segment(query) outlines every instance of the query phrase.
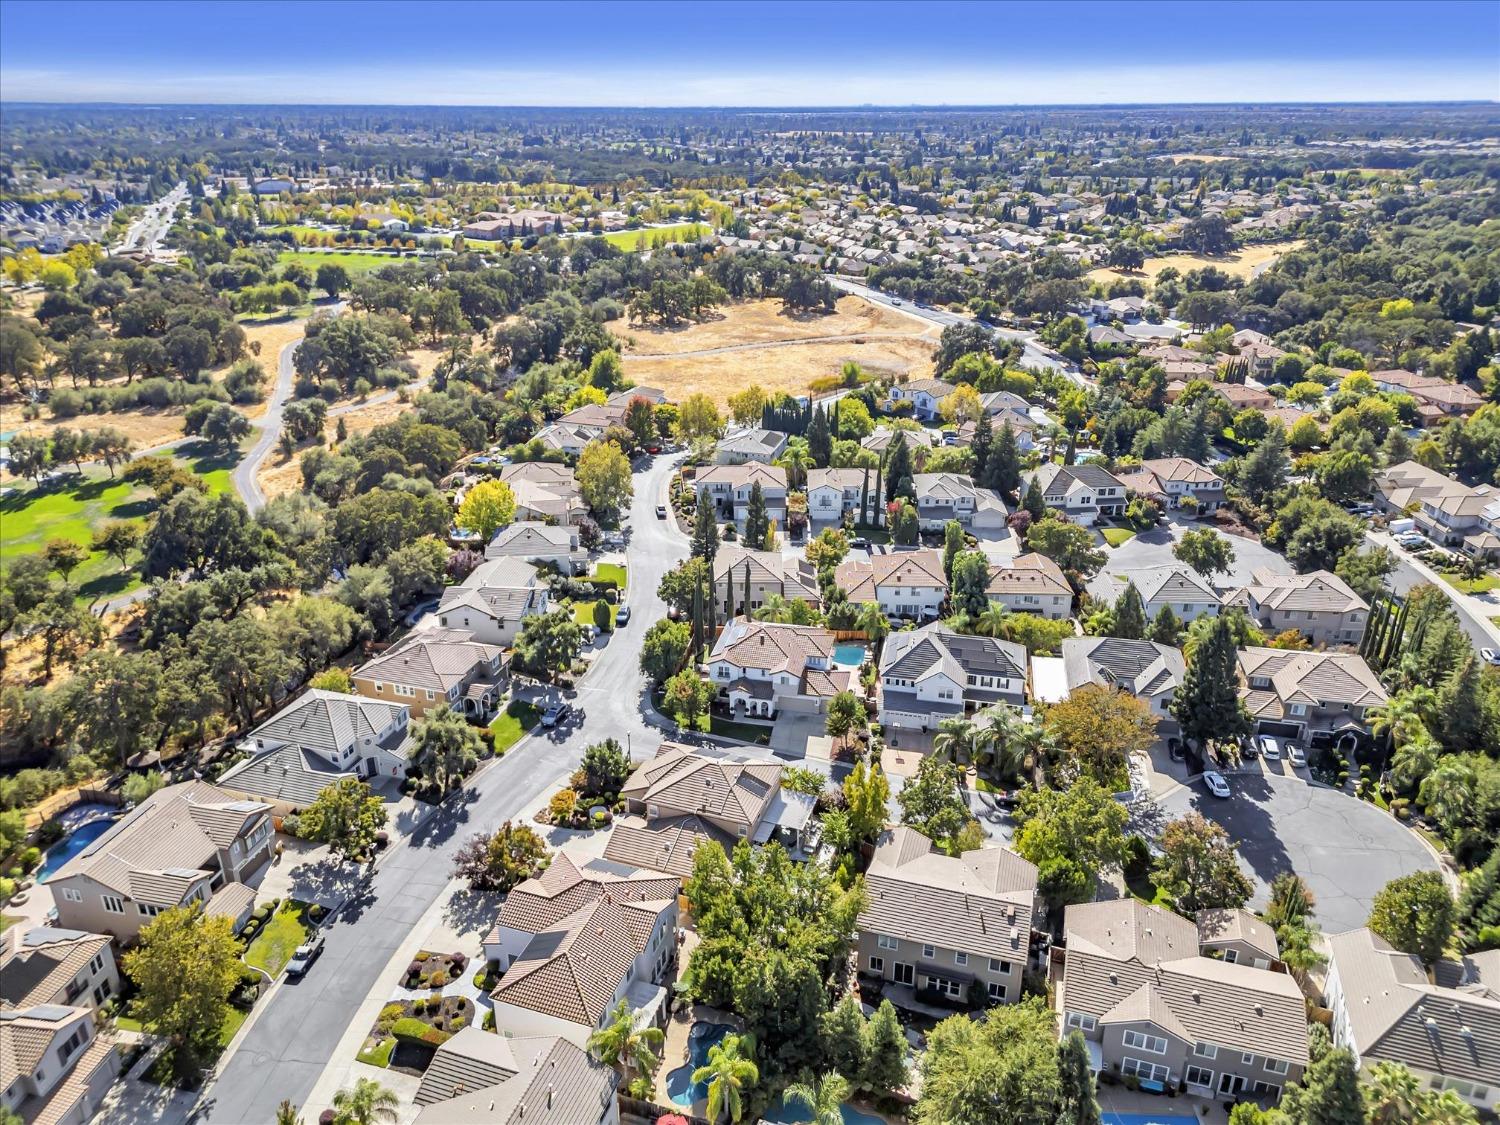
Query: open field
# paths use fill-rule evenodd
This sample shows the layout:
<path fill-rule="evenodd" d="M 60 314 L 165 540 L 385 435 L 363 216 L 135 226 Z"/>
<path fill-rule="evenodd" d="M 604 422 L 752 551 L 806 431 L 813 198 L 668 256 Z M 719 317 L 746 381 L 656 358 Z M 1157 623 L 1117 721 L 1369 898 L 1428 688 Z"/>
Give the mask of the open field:
<path fill-rule="evenodd" d="M 669 243 L 693 241 L 709 233 L 711 229 L 708 225 L 700 223 L 685 223 L 660 227 L 612 232 L 601 235 L 607 242 L 626 251 L 633 251 L 643 247 L 649 249 L 654 245 Z"/>
<path fill-rule="evenodd" d="M 661 388 L 675 401 L 700 391 L 721 404 L 746 385 L 756 382 L 769 391 L 804 393 L 813 379 L 835 375 L 849 359 L 876 373 L 920 377 L 928 374 L 940 330 L 852 296 L 841 297 L 834 314 L 782 314 L 779 300 L 758 300 L 727 306 L 712 320 L 673 328 L 637 327 L 628 331 L 632 342 L 625 352 L 626 370 L 637 383 Z"/>
<path fill-rule="evenodd" d="M 18 484 L 16 492 L 0 501 L 0 522 L 5 528 L 0 544 L 0 567 L 14 559 L 41 551 L 49 540 L 63 538 L 87 546 L 96 527 L 109 520 L 141 519 L 154 508 L 153 492 L 110 477 L 104 469 L 90 466 L 82 476 L 71 474 L 36 487 L 28 483 Z M 85 601 L 114 597 L 141 584 L 138 574 L 121 571 L 118 559 L 95 552 L 69 576 Z M 197 441 L 175 451 L 179 459 L 203 479 L 213 494 L 231 490 L 230 473 L 240 454 L 226 456 Z"/>
<path fill-rule="evenodd" d="M 300 262 L 315 272 L 319 265 L 333 263 L 341 265 L 352 274 L 361 274 L 402 260 L 397 254 L 388 253 L 310 252 L 304 251 L 282 251 L 278 256 L 278 263 Z"/>
<path fill-rule="evenodd" d="M 1141 271 L 1127 272 L 1112 268 L 1100 268 L 1092 270 L 1086 275 L 1089 280 L 1108 282 L 1123 280 L 1137 280 L 1151 282 L 1165 269 L 1172 268 L 1184 271 L 1212 266 L 1235 278 L 1248 279 L 1254 271 L 1302 245 L 1301 239 L 1248 246 L 1233 254 L 1215 257 L 1196 254 L 1174 253 L 1147 259 Z"/>

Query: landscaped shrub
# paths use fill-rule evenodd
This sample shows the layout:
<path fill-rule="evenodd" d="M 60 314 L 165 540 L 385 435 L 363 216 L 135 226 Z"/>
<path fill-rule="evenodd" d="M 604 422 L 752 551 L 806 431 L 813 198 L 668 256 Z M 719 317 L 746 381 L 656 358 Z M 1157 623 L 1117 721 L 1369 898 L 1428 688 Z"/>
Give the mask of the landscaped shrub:
<path fill-rule="evenodd" d="M 439 969 L 430 975 L 428 982 L 429 987 L 436 989 L 440 989 L 448 984 L 448 974 L 443 970 Z"/>
<path fill-rule="evenodd" d="M 399 1042 L 422 1045 L 439 1046 L 450 1037 L 449 1033 L 430 1026 L 422 1021 L 412 1018 L 406 1018 L 396 1021 L 391 1030 L 392 1034 Z"/>
<path fill-rule="evenodd" d="M 418 951 L 414 956 L 414 961 L 419 962 L 424 962 L 430 958 L 431 954 L 427 951 Z"/>

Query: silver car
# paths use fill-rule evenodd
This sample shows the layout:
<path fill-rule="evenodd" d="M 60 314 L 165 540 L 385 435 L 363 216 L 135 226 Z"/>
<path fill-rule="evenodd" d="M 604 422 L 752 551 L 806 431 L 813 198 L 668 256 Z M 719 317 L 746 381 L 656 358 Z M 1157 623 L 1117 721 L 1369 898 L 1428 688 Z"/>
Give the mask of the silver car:
<path fill-rule="evenodd" d="M 1202 779 L 1205 786 L 1212 795 L 1219 798 L 1228 798 L 1232 794 L 1227 782 L 1222 775 L 1215 771 L 1208 771 L 1203 774 Z"/>

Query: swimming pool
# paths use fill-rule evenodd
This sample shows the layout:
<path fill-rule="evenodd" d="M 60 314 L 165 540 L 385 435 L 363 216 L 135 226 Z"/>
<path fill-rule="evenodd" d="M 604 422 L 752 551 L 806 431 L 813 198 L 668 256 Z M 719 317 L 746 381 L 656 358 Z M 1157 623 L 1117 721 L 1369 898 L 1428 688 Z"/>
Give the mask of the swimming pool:
<path fill-rule="evenodd" d="M 669 1096 L 675 1104 L 687 1107 L 707 1097 L 707 1083 L 692 1083 L 691 1076 L 695 1070 L 706 1064 L 709 1050 L 723 1040 L 733 1029 L 731 1025 L 700 1021 L 694 1023 L 689 1032 L 689 1063 L 672 1070 L 667 1076 L 666 1083 Z"/>
<path fill-rule="evenodd" d="M 1197 1125 L 1196 1118 L 1187 1115 L 1173 1114 L 1149 1114 L 1106 1112 L 1102 1114 L 1102 1125 Z"/>
<path fill-rule="evenodd" d="M 837 644 L 833 650 L 833 660 L 838 666 L 858 668 L 866 661 L 867 651 L 864 645 L 855 643 Z"/>
<path fill-rule="evenodd" d="M 812 1120 L 807 1110 L 799 1104 L 795 1106 L 788 1106 L 784 1099 L 763 1116 L 761 1120 L 772 1125 L 802 1125 Z M 846 1102 L 840 1104 L 840 1110 L 844 1125 L 887 1125 L 883 1118 L 863 1111 Z"/>
<path fill-rule="evenodd" d="M 37 871 L 37 883 L 44 883 L 70 860 L 110 829 L 114 823 L 112 819 L 99 818 L 82 825 L 48 850 Z"/>

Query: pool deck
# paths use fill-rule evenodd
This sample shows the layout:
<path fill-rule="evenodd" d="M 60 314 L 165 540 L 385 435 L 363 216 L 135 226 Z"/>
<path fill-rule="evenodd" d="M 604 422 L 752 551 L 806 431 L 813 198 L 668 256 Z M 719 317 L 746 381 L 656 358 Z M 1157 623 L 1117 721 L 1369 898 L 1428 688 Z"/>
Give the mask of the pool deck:
<path fill-rule="evenodd" d="M 665 1029 L 666 1036 L 661 1053 L 662 1062 L 655 1077 L 657 1103 L 666 1106 L 675 1105 L 667 1088 L 667 1076 L 674 1070 L 689 1063 L 689 1038 L 692 1026 L 699 1022 L 728 1024 L 739 1027 L 743 1024 L 736 1016 L 707 1005 L 697 1004 L 679 1011 L 672 1016 Z"/>
<path fill-rule="evenodd" d="M 1184 1095 L 1173 1098 L 1140 1091 L 1132 1091 L 1122 1086 L 1099 1085 L 1097 1089 L 1097 1099 L 1106 1124 L 1111 1122 L 1110 1114 L 1124 1115 L 1128 1120 L 1146 1116 L 1166 1121 L 1194 1121 L 1215 1125 L 1228 1121 L 1228 1110 L 1216 1101 Z"/>

